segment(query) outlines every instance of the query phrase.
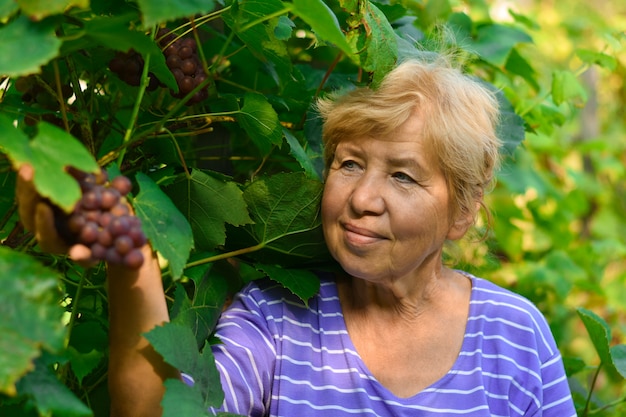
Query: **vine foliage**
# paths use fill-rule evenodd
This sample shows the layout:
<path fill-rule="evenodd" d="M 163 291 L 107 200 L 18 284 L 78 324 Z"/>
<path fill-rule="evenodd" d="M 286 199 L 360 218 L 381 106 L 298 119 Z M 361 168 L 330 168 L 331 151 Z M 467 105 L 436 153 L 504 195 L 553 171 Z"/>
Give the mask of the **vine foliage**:
<path fill-rule="evenodd" d="M 323 179 L 320 126 L 313 104 L 317 96 L 357 86 L 376 85 L 398 60 L 413 57 L 427 59 L 442 47 L 455 52 L 466 68 L 498 92 L 503 111 L 499 131 L 504 143 L 502 151 L 512 160 L 527 132 L 561 125 L 567 111 L 556 108 L 582 102 L 586 96 L 575 74 L 564 70 L 545 88 L 522 51 L 533 42 L 528 18 L 515 14 L 513 23 L 505 24 L 454 9 L 445 1 L 440 9 L 394 2 L 331 0 L 136 1 L 74 0 L 0 2 L 0 76 L 0 240 L 0 415 L 19 416 L 108 416 L 106 380 L 108 315 L 104 264 L 86 270 L 65 257 L 42 253 L 32 235 L 19 224 L 14 200 L 15 170 L 25 162 L 34 166 L 37 191 L 68 213 L 80 197 L 80 189 L 66 167 L 95 173 L 105 167 L 111 178 L 122 173 L 134 181 L 130 201 L 149 241 L 161 257 L 172 322 L 145 335 L 167 362 L 190 374 L 203 376 L 191 387 L 174 380 L 167 382 L 163 416 L 208 415 L 207 408 L 221 404 L 223 393 L 208 344 L 219 313 L 232 294 L 246 282 L 267 276 L 285 285 L 305 302 L 319 289 L 313 268 L 336 268 L 324 246 L 318 211 Z M 606 322 L 588 310 L 579 311 L 604 365 L 615 379 L 626 375 L 624 344 L 608 348 L 611 340 Z M 587 51 L 588 65 L 611 65 L 609 55 Z M 546 94 L 531 111 L 522 110 L 530 97 Z M 193 70 L 184 67 L 188 51 L 195 58 Z M 176 42 L 177 53 L 166 52 Z M 182 53 L 182 44 L 195 47 Z"/>

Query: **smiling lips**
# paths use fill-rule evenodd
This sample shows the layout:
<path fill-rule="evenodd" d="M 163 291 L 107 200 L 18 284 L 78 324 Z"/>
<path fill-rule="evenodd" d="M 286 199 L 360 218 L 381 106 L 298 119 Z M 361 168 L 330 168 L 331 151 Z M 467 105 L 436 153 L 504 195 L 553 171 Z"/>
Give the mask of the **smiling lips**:
<path fill-rule="evenodd" d="M 368 229 L 361 228 L 349 223 L 343 223 L 342 226 L 345 232 L 345 237 L 348 243 L 352 245 L 362 245 L 375 243 L 380 241 L 386 239 L 386 237 Z"/>

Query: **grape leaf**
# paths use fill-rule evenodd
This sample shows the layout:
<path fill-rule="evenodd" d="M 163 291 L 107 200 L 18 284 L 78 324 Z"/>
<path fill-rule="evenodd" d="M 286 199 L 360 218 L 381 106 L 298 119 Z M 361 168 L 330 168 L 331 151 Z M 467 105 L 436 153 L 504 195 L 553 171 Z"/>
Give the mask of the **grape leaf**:
<path fill-rule="evenodd" d="M 15 382 L 33 367 L 32 361 L 40 354 L 41 349 L 59 351 L 63 345 L 65 334 L 64 327 L 61 321 L 63 310 L 58 304 L 57 280 L 55 272 L 39 264 L 31 257 L 4 247 L 0 246 L 0 318 L 0 353 L 0 393 L 11 395 L 15 393 Z"/>
<path fill-rule="evenodd" d="M 70 389 L 60 381 L 49 367 L 48 367 L 41 358 L 35 361 L 35 370 L 27 375 L 18 382 L 18 386 L 20 393 L 31 397 L 35 400 L 36 406 L 40 413 L 39 415 L 57 415 L 67 417 L 86 417 L 93 416 L 92 411 L 84 403 L 80 401 Z"/>
<path fill-rule="evenodd" d="M 275 111 L 264 95 L 249 93 L 244 96 L 244 104 L 240 111 L 238 118 L 239 124 L 248 134 L 252 140 L 262 152 L 265 155 L 269 154 L 272 145 L 280 145 L 282 142 L 282 127 Z"/>
<path fill-rule="evenodd" d="M 190 252 L 194 245 L 192 230 L 186 219 L 165 193 L 145 174 L 139 173 L 136 177 L 140 187 L 140 192 L 132 202 L 137 216 L 141 219 L 143 230 L 155 249 L 168 261 L 174 280 L 181 276 Z"/>
<path fill-rule="evenodd" d="M 317 275 L 311 271 L 303 269 L 284 268 L 279 265 L 255 264 L 256 269 L 265 273 L 270 278 L 280 283 L 291 291 L 303 301 L 307 306 L 309 299 L 319 291 L 320 285 L 319 279 Z"/>
<path fill-rule="evenodd" d="M 358 30 L 352 30 L 348 35 L 348 41 L 352 44 L 352 49 L 360 51 L 355 59 L 360 62 L 362 67 L 366 70 L 374 74 L 373 79 L 374 86 L 379 83 L 387 72 L 392 69 L 396 62 L 398 55 L 398 48 L 397 37 L 386 17 L 378 8 L 371 3 L 367 2 L 360 12 L 358 21 L 360 26 Z"/>
<path fill-rule="evenodd" d="M 322 262 L 327 259 L 328 254 L 321 230 L 321 221 L 319 217 L 319 207 L 323 187 L 320 181 L 307 178 L 303 172 L 279 174 L 254 181 L 244 189 L 244 199 L 248 205 L 253 224 L 233 230 L 229 230 L 229 245 L 237 247 L 246 246 L 255 247 L 259 251 L 247 254 L 267 264 L 274 263 L 289 266 L 307 261 Z"/>
<path fill-rule="evenodd" d="M 38 0 L 16 0 L 22 11 L 26 14 L 33 20 L 40 20 L 48 16 L 59 14 L 72 7 L 87 8 L 89 7 L 89 0 L 48 0 L 44 1 Z"/>
<path fill-rule="evenodd" d="M 198 416 L 209 416 L 208 410 L 204 403 L 201 393 L 193 387 L 180 380 L 174 379 L 169 379 L 164 382 L 166 390 L 162 400 L 161 405 L 163 410 L 162 417 Z"/>
<path fill-rule="evenodd" d="M 191 376 L 195 382 L 193 387 L 201 396 L 201 400 L 206 408 L 210 406 L 216 407 L 222 405 L 224 398 L 220 378 L 210 346 L 207 342 L 201 351 L 198 350 L 193 332 L 187 327 L 170 322 L 152 329 L 144 335 L 166 362 L 182 372 Z"/>
<path fill-rule="evenodd" d="M 267 66 L 268 71 L 275 71 L 278 76 L 277 82 L 290 77 L 292 66 L 292 62 L 286 45 L 276 37 L 276 29 L 281 23 L 278 15 L 287 11 L 282 2 L 277 0 L 246 0 L 238 2 L 233 2 L 229 11 L 222 16 L 224 21 L 247 46 L 250 53 L 254 54 L 262 63 L 271 64 Z M 266 16 L 278 16 L 275 18 L 269 18 Z"/>
<path fill-rule="evenodd" d="M 566 101 L 573 101 L 579 104 L 586 102 L 588 98 L 585 88 L 577 78 L 575 74 L 569 71 L 554 71 L 552 79 L 552 95 L 554 102 L 558 105 Z"/>
<path fill-rule="evenodd" d="M 178 208 L 185 216 L 191 225 L 195 241 L 196 250 L 212 251 L 216 246 L 224 244 L 226 238 L 225 223 L 237 226 L 253 222 L 248 215 L 246 204 L 243 199 L 242 192 L 236 183 L 215 178 L 200 170 L 192 170 L 189 178 L 185 177 L 167 186 L 164 190 L 175 203 Z"/>
<path fill-rule="evenodd" d="M 0 115 L 0 129 L 3 138 L 0 149 L 8 155 L 16 169 L 25 163 L 31 164 L 35 172 L 33 182 L 39 193 L 66 211 L 70 211 L 81 196 L 80 188 L 76 180 L 65 171 L 65 167 L 72 166 L 87 172 L 98 172 L 98 165 L 94 158 L 78 140 L 63 130 L 45 122 L 39 123 L 39 131 L 33 140 L 29 141 L 27 136 L 13 126 L 12 121 L 4 115 Z"/>
<path fill-rule="evenodd" d="M 504 66 L 511 51 L 518 43 L 531 43 L 532 39 L 527 33 L 517 28 L 496 24 L 483 25 L 477 29 L 476 40 L 470 47 L 484 60 L 495 66 L 500 67 Z"/>
<path fill-rule="evenodd" d="M 160 23 L 171 21 L 176 19 L 189 17 L 200 14 L 205 14 L 215 8 L 215 1 L 211 0 L 172 0 L 166 1 L 144 0 L 138 0 L 137 2 L 142 13 L 143 26 L 147 28 L 151 27 Z"/>
<path fill-rule="evenodd" d="M 0 17 L 4 22 L 6 18 L 7 18 L 11 16 L 16 12 L 19 10 L 19 6 L 15 1 L 11 0 L 0 0 Z"/>
<path fill-rule="evenodd" d="M 58 55 L 62 43 L 56 36 L 54 22 L 49 21 L 39 22 L 32 22 L 26 15 L 22 15 L 0 29 L 0 55 L 4 57 L 10 57 L 10 59 L 0 59 L 0 74 L 7 75 L 13 77 L 39 72 L 41 66 L 47 63 Z"/>
<path fill-rule="evenodd" d="M 104 353 L 94 349 L 89 352 L 85 353 L 77 351 L 73 346 L 69 346 L 67 350 L 70 357 L 70 362 L 72 370 L 78 381 L 81 385 L 84 378 L 97 367 L 104 357 Z"/>
<path fill-rule="evenodd" d="M 525 138 L 525 134 L 524 119 L 515 112 L 513 106 L 503 93 L 494 86 L 489 83 L 489 87 L 494 91 L 499 102 L 499 119 L 496 128 L 496 133 L 502 142 L 500 152 L 505 155 L 512 156 L 517 148 Z"/>
<path fill-rule="evenodd" d="M 288 129 L 283 129 L 283 133 L 288 144 L 290 148 L 290 153 L 298 162 L 303 169 L 307 176 L 311 178 L 320 180 L 321 179 L 316 169 L 311 156 L 307 153 L 298 140 Z M 319 155 L 316 157 L 321 158 L 321 156 Z"/>
<path fill-rule="evenodd" d="M 330 8 L 322 0 L 293 0 L 292 7 L 292 12 L 299 17 L 310 26 L 312 30 L 320 39 L 331 43 L 343 51 L 348 56 L 352 55 L 352 49 L 342 32 L 337 18 Z"/>

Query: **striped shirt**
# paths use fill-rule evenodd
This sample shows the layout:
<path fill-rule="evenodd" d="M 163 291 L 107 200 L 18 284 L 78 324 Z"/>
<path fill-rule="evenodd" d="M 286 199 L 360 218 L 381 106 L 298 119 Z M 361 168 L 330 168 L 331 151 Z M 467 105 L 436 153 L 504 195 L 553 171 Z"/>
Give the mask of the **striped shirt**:
<path fill-rule="evenodd" d="M 306 306 L 281 285 L 268 281 L 253 282 L 241 291 L 220 319 L 216 333 L 223 343 L 212 346 L 225 394 L 225 401 L 221 411 L 251 416 L 300 417 L 315 416 L 348 417 L 403 416 L 554 416 L 563 417 L 576 416 L 561 357 L 545 318 L 531 302 L 486 280 L 467 275 L 473 281 L 468 321 L 460 354 L 449 372 L 437 382 L 409 398 L 397 397 L 378 382 L 368 370 L 353 345 L 347 331 L 335 283 L 327 277 L 322 277 L 320 291 Z"/>

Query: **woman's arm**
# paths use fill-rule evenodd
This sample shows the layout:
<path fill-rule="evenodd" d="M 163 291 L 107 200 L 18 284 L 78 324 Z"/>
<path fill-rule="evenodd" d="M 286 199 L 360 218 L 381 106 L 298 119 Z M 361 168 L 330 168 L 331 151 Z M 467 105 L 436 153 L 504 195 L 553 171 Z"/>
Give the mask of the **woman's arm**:
<path fill-rule="evenodd" d="M 110 320 L 109 336 L 110 342 L 109 372 L 108 377 L 111 402 L 111 415 L 117 417 L 158 416 L 162 414 L 160 403 L 164 391 L 163 382 L 164 378 L 179 377 L 178 372 L 164 362 L 159 354 L 155 352 L 142 334 L 169 320 L 168 312 L 158 262 L 149 245 L 145 245 L 142 249 L 145 261 L 141 268 L 134 270 L 115 265 L 108 265 L 108 288 Z M 16 193 L 21 221 L 27 229 L 33 232 L 43 250 L 53 253 L 68 253 L 73 260 L 83 265 L 87 265 L 91 262 L 89 249 L 81 245 L 67 246 L 58 235 L 54 227 L 53 213 L 50 207 L 37 193 L 32 183 L 34 172 L 30 166 L 25 165 L 19 170 Z"/>

